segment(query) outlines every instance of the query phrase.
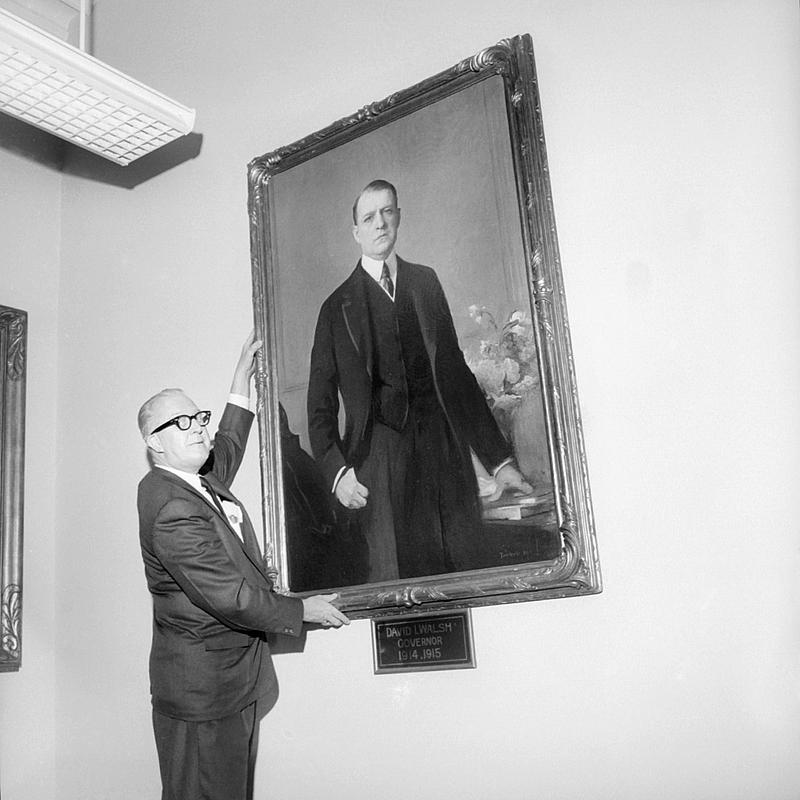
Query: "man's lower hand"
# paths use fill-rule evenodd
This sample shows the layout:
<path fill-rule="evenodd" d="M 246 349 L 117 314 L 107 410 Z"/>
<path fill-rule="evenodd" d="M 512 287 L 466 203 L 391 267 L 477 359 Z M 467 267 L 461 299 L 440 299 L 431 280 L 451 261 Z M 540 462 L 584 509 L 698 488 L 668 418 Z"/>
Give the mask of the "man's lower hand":
<path fill-rule="evenodd" d="M 318 595 L 303 599 L 303 621 L 319 624 L 325 627 L 333 627 L 337 628 L 350 623 L 350 619 L 332 604 L 340 596 L 334 593 L 327 595 Z"/>
<path fill-rule="evenodd" d="M 499 488 L 504 491 L 513 491 L 522 494 L 530 494 L 534 491 L 530 484 L 514 465 L 509 463 L 501 467 L 497 472 L 494 477 L 496 483 Z"/>
<path fill-rule="evenodd" d="M 344 507 L 354 509 L 362 508 L 366 506 L 369 493 L 368 489 L 358 481 L 353 468 L 351 467 L 342 475 L 335 487 L 335 494 L 338 500 Z"/>

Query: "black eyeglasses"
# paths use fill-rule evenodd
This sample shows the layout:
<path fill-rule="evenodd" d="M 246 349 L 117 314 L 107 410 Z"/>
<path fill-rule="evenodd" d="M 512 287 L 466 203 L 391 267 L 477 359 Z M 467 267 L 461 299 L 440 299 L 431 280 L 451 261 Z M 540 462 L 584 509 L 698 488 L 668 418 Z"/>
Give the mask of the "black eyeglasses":
<path fill-rule="evenodd" d="M 170 426 L 174 425 L 183 431 L 189 430 L 194 419 L 202 427 L 207 426 L 210 420 L 211 414 L 209 410 L 199 411 L 193 415 L 182 414 L 175 417 L 162 424 L 151 431 L 151 435 L 165 429 Z"/>

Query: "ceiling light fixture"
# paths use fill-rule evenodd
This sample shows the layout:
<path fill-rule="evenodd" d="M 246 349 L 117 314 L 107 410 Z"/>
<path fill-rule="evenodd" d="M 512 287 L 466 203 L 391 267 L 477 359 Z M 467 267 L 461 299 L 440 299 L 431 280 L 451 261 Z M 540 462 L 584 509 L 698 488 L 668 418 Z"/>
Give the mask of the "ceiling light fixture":
<path fill-rule="evenodd" d="M 126 165 L 144 155 L 190 132 L 194 126 L 195 112 L 116 70 L 83 51 L 0 8 L 0 110 L 119 164 Z"/>

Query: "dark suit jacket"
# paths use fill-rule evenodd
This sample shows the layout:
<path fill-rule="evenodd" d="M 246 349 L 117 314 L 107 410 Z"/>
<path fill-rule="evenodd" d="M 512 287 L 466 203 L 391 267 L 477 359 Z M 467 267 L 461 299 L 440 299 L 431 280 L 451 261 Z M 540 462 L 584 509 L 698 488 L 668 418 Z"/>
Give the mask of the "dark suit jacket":
<path fill-rule="evenodd" d="M 373 279 L 363 270 L 359 261 L 354 271 L 324 302 L 319 313 L 312 352 L 308 396 L 309 437 L 313 454 L 320 464 L 328 486 L 332 485 L 342 466 L 359 467 L 368 451 L 372 420 L 372 393 L 373 345 L 367 311 L 366 288 Z M 461 444 L 472 449 L 487 469 L 492 469 L 511 455 L 511 449 L 499 430 L 479 386 L 464 360 L 444 293 L 435 272 L 429 267 L 398 259 L 398 284 L 405 281 L 411 293 L 432 369 L 437 396 L 453 433 Z M 345 433 L 340 438 L 338 422 L 339 391 L 342 395 L 345 411 Z"/>
<path fill-rule="evenodd" d="M 298 636 L 302 629 L 302 600 L 274 594 L 261 557 L 249 554 L 225 518 L 184 480 L 169 471 L 156 467 L 139 483 L 138 500 L 140 540 L 148 586 L 153 598 L 153 638 L 150 662 L 151 689 L 154 708 L 161 713 L 179 719 L 196 721 L 222 718 L 267 695 L 277 698 L 277 682 L 264 633 L 268 631 Z M 239 467 L 253 417 L 251 412 L 230 404 L 226 407 L 214 442 L 212 471 L 206 476 L 219 495 L 238 503 L 228 489 Z M 253 526 L 243 509 L 243 528 Z"/>

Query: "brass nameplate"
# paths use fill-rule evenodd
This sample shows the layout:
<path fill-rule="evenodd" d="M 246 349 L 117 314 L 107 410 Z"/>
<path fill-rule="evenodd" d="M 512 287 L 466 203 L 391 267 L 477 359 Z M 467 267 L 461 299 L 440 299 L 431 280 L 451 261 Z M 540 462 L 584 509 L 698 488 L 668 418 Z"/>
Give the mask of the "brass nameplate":
<path fill-rule="evenodd" d="M 403 617 L 394 617 L 384 620 L 372 620 L 374 669 L 376 674 L 388 672 L 475 668 L 470 608 L 458 611 Z"/>

